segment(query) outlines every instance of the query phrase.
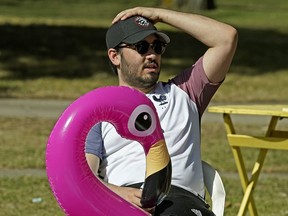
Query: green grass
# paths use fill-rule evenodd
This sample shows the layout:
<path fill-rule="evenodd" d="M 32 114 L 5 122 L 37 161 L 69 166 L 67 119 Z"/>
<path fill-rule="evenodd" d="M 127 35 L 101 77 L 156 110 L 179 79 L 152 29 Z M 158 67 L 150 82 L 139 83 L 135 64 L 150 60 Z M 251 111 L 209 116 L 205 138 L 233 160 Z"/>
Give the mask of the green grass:
<path fill-rule="evenodd" d="M 255 203 L 257 207 L 258 215 L 272 216 L 277 215 L 283 215 L 283 216 L 287 215 L 287 211 L 285 207 L 286 203 L 287 195 L 288 192 L 287 187 L 287 179 L 283 179 L 275 177 L 271 177 L 267 178 L 260 178 L 257 186 L 254 192 L 254 197 Z M 238 209 L 239 209 L 242 195 L 242 192 L 240 186 L 240 182 L 238 179 L 224 178 L 223 179 L 226 191 L 226 202 L 225 215 L 230 215 L 232 216 L 237 215 Z"/>
<path fill-rule="evenodd" d="M 0 127 L 0 150 L 1 154 L 0 169 L 24 170 L 31 169 L 45 169 L 45 150 L 48 137 L 55 123 L 56 119 L 39 118 L 22 118 L 0 117 L 1 124 Z M 64 215 L 53 196 L 46 177 L 32 176 L 28 173 L 24 176 L 0 177 L 0 204 L 1 210 L 0 215 Z M 226 215 L 235 215 L 239 207 L 242 195 L 239 178 L 236 172 L 236 168 L 231 149 L 227 142 L 223 123 L 203 123 L 202 132 L 202 147 L 203 159 L 211 164 L 218 169 L 220 173 L 232 173 L 232 176 L 223 175 L 223 179 L 227 194 L 226 205 Z M 259 184 L 255 191 L 255 199 L 259 215 L 274 216 L 275 210 L 280 215 L 286 215 L 285 208 L 283 208 L 288 193 L 287 176 L 284 178 L 279 178 L 278 173 L 287 174 L 288 170 L 287 164 L 288 160 L 286 152 L 282 151 L 269 151 L 263 169 L 263 173 L 260 177 Z M 244 160 L 248 170 L 251 170 L 254 162 L 257 156 L 257 151 L 253 149 L 245 149 L 243 152 Z M 238 124 L 236 129 L 244 133 L 248 133 L 251 131 L 258 131 L 257 133 L 261 134 L 265 133 L 266 128 L 262 127 L 260 131 L 259 126 L 253 125 L 244 125 Z M 38 203 L 32 203 L 32 198 L 42 197 L 42 202 Z M 282 127 L 287 127 L 283 123 Z"/>
<path fill-rule="evenodd" d="M 79 1 L 65 0 L 51 1 L 45 0 L 35 1 L 1 0 L 0 5 L 0 31 L 1 35 L 0 48 L 0 97 L 31 98 L 66 98 L 73 99 L 92 89 L 100 86 L 117 84 L 117 77 L 113 76 L 108 64 L 105 43 L 105 33 L 113 18 L 121 9 L 139 5 L 133 1 L 95 1 L 83 0 Z M 214 99 L 215 102 L 265 102 L 269 101 L 281 103 L 286 102 L 287 98 L 285 94 L 288 90 L 286 56 L 288 56 L 287 28 L 288 24 L 287 0 L 275 0 L 271 6 L 270 1 L 238 1 L 217 0 L 218 10 L 200 12 L 206 15 L 231 24 L 239 30 L 239 43 L 233 63 L 226 81 L 219 91 Z M 161 79 L 166 80 L 191 64 L 205 51 L 205 47 L 186 35 L 168 26 L 160 24 L 159 28 L 164 29 L 170 36 L 172 41 L 163 57 L 162 75 Z M 145 1 L 145 6 L 156 6 L 155 1 Z"/>
<path fill-rule="evenodd" d="M 112 74 L 107 62 L 105 42 L 105 33 L 113 17 L 122 9 L 139 5 L 137 1 L 62 0 L 0 0 L 0 98 L 31 98 L 74 99 L 94 88 L 106 85 L 117 85 L 117 77 Z M 216 0 L 218 10 L 198 12 L 231 24 L 237 28 L 239 33 L 239 45 L 230 71 L 224 83 L 214 97 L 213 102 L 226 103 L 287 103 L 288 81 L 288 68 L 287 64 L 288 48 L 288 23 L 288 0 L 261 0 Z M 5 169 L 20 170 L 45 168 L 45 151 L 47 139 L 56 119 L 40 118 L 20 118 L 0 117 L 0 150 L 1 154 L 0 171 Z M 20 177 L 0 177 L 0 215 L 64 215 L 54 198 L 45 177 L 36 177 L 27 175 Z M 287 174 L 288 170 L 287 166 L 288 160 L 285 151 L 269 151 L 263 169 L 265 176 L 261 176 L 255 192 L 255 199 L 259 215 L 287 215 L 286 202 L 288 192 L 287 178 L 279 178 L 278 173 Z M 195 61 L 205 50 L 204 46 L 186 35 L 160 23 L 159 28 L 164 29 L 172 40 L 164 55 L 161 79 L 166 80 Z M 203 159 L 209 162 L 221 172 L 236 172 L 236 168 L 231 150 L 226 140 L 224 126 L 219 123 L 204 123 L 202 129 Z M 227 194 L 226 216 L 235 215 L 240 204 L 242 193 L 238 176 L 223 176 Z M 243 153 L 246 166 L 250 171 L 257 156 L 255 149 L 245 149 Z M 251 125 L 239 125 L 238 129 L 247 132 L 257 130 L 259 126 Z M 157 6 L 156 1 L 148 0 L 140 4 L 144 6 Z M 42 203 L 31 203 L 34 197 L 42 197 Z M 261 128 L 261 133 L 265 133 L 265 128 Z"/>
<path fill-rule="evenodd" d="M 14 169 L 33 168 L 45 168 L 45 156 L 46 142 L 56 120 L 36 118 L 14 118 L 0 117 L 1 122 L 0 129 L 0 139 L 1 157 L 0 168 L 10 168 Z"/>
<path fill-rule="evenodd" d="M 48 183 L 47 178 L 43 177 L 38 177 L 24 176 L 22 177 L 11 178 L 7 177 L 2 177 L 0 183 L 0 195 L 1 201 L 0 205 L 1 209 L 0 216 L 18 216 L 23 215 L 38 216 L 59 216 L 64 214 L 54 198 Z M 32 198 L 41 198 L 41 202 L 37 203 L 32 202 Z"/>
<path fill-rule="evenodd" d="M 20 117 L 22 118 L 4 117 L 0 117 L 0 141 L 1 155 L 0 168 L 19 169 L 37 168 L 38 169 L 45 169 L 45 156 L 46 144 L 50 133 L 57 119 L 43 118 L 36 118 Z M 237 172 L 234 162 L 231 150 L 226 139 L 226 135 L 223 123 L 204 123 L 202 125 L 202 143 L 203 159 L 217 167 L 220 171 Z M 288 166 L 287 168 L 288 159 L 286 156 L 286 152 L 280 151 L 269 151 L 267 157 L 265 166 L 263 169 L 265 173 L 276 172 L 288 173 Z M 247 135 L 250 131 L 258 131 L 258 134 L 264 135 L 266 128 L 262 127 L 259 134 L 259 125 L 237 125 L 237 131 Z M 252 170 L 252 163 L 256 160 L 257 152 L 253 149 L 245 149 L 243 152 L 248 170 Z M 283 130 L 287 128 L 287 120 L 286 123 L 282 124 Z M 224 164 L 219 158 L 225 160 Z"/>
<path fill-rule="evenodd" d="M 1 179 L 0 184 L 0 195 L 1 201 L 0 205 L 1 209 L 0 216 L 18 216 L 22 215 L 39 216 L 64 216 L 64 214 L 54 198 L 50 189 L 47 179 L 43 177 L 39 177 L 23 176 L 24 177 L 10 178 L 6 177 Z M 254 194 L 255 200 L 258 210 L 258 214 L 268 216 L 280 215 L 287 216 L 286 204 L 287 192 L 287 185 L 283 184 L 283 180 L 276 177 L 268 177 L 270 178 L 260 179 L 258 186 Z M 227 178 L 223 178 L 227 194 L 225 215 L 236 215 L 241 200 L 239 199 L 242 195 L 241 191 L 239 187 L 240 182 L 236 179 Z M 32 198 L 41 198 L 41 202 L 37 203 L 32 202 Z"/>

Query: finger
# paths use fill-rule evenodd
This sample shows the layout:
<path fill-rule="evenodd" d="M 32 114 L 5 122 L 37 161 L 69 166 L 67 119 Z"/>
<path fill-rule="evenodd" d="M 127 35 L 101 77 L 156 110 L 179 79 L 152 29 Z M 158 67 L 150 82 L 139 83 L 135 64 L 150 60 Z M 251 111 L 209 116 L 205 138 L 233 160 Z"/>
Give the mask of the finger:
<path fill-rule="evenodd" d="M 141 202 L 141 198 L 135 195 L 134 196 L 132 200 L 132 203 L 136 205 L 141 208 L 142 207 Z"/>
<path fill-rule="evenodd" d="M 117 14 L 113 20 L 112 23 L 115 23 L 121 20 L 124 20 L 128 18 L 129 16 L 128 14 L 132 14 L 129 12 L 129 8 L 128 10 L 125 10 Z M 131 16 L 133 15 L 130 15 Z"/>
<path fill-rule="evenodd" d="M 141 198 L 142 196 L 142 190 L 141 189 L 137 189 L 137 191 L 136 189 L 134 194 L 137 198 Z"/>
<path fill-rule="evenodd" d="M 130 15 L 126 14 L 122 15 L 123 14 L 119 15 L 118 15 L 113 19 L 112 24 L 113 24 L 121 20 L 124 20 L 130 17 L 130 16 L 134 16 L 132 14 Z"/>
<path fill-rule="evenodd" d="M 155 211 L 155 207 L 151 208 L 143 208 L 143 210 L 149 213 L 153 214 Z"/>
<path fill-rule="evenodd" d="M 118 21 L 127 19 L 128 18 L 132 16 L 138 15 L 142 16 L 142 11 L 141 7 L 134 7 L 136 8 L 127 9 L 123 11 L 116 15 L 117 16 L 113 19 L 112 23 L 118 22 Z"/>

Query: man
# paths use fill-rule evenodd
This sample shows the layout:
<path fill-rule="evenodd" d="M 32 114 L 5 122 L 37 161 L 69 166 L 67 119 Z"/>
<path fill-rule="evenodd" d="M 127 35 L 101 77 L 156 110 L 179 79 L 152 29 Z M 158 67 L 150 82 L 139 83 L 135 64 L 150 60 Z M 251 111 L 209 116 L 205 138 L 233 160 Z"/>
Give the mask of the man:
<path fill-rule="evenodd" d="M 172 186 L 168 196 L 155 210 L 154 215 L 201 215 L 214 215 L 203 200 L 204 190 L 200 144 L 200 121 L 203 113 L 215 92 L 223 81 L 232 61 L 237 44 L 237 31 L 232 27 L 228 25 L 203 16 L 173 11 L 165 9 L 137 7 L 120 12 L 113 20 L 113 24 L 108 30 L 106 36 L 106 42 L 108 50 L 108 55 L 114 72 L 118 74 L 119 85 L 132 87 L 144 92 L 156 107 L 172 162 Z M 110 189 L 131 203 L 140 207 L 141 190 L 139 188 L 145 177 L 145 156 L 141 145 L 136 142 L 123 139 L 118 135 L 112 125 L 104 122 L 93 127 L 87 138 L 86 145 L 86 158 L 91 169 Z M 154 27 L 157 22 L 166 23 L 190 35 L 206 45 L 208 49 L 196 63 L 181 72 L 175 77 L 166 83 L 158 81 L 161 65 L 161 56 L 170 40 L 168 36 Z"/>

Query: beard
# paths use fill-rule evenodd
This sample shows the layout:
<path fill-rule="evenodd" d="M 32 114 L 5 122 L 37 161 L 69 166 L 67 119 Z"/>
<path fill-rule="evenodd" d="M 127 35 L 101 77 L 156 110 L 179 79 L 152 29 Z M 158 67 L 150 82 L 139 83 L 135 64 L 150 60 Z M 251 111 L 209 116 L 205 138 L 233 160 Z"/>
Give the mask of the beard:
<path fill-rule="evenodd" d="M 139 73 L 138 74 L 139 68 L 140 67 L 137 67 L 133 64 L 129 64 L 123 56 L 122 54 L 121 61 L 121 72 L 123 81 L 129 85 L 136 88 L 144 89 L 153 87 L 157 82 L 159 78 L 160 72 L 160 67 L 158 72 L 150 73 L 143 75 Z"/>

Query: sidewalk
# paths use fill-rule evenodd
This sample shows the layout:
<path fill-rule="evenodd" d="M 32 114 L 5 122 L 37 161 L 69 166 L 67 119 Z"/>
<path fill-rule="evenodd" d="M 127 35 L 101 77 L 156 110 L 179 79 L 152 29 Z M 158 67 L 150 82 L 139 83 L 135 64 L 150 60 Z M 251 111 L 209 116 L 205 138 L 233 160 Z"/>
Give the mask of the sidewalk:
<path fill-rule="evenodd" d="M 74 101 L 70 100 L 64 100 L 28 99 L 0 99 L 0 116 L 15 117 L 36 117 L 53 118 L 57 119 L 69 104 Z M 243 116 L 244 115 L 239 116 L 235 115 L 232 119 L 236 122 L 248 124 L 253 124 L 268 125 L 269 117 Z M 222 115 L 215 113 L 210 113 L 206 111 L 202 118 L 202 122 L 223 122 Z"/>
<path fill-rule="evenodd" d="M 0 99 L 0 116 L 17 117 L 22 117 L 20 116 L 29 117 L 35 117 L 54 118 L 58 118 L 60 115 L 65 109 L 72 101 L 66 100 L 56 100 L 36 99 Z"/>

